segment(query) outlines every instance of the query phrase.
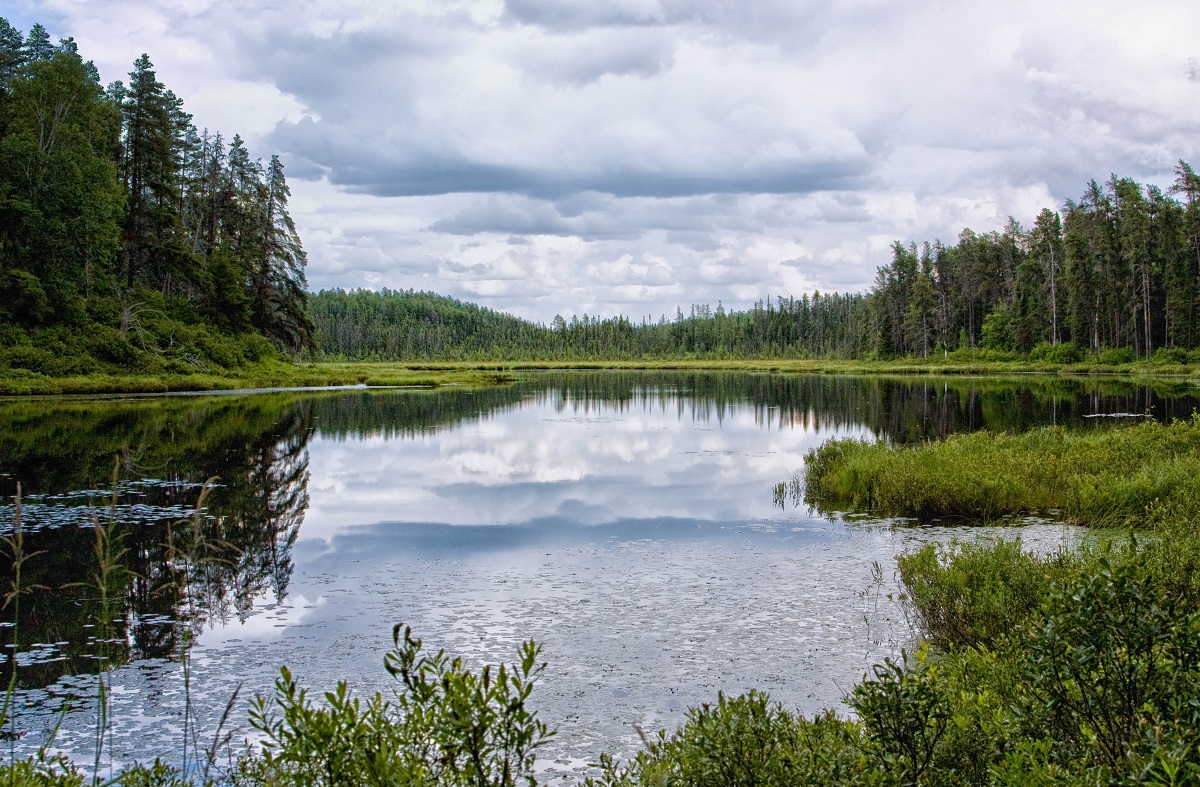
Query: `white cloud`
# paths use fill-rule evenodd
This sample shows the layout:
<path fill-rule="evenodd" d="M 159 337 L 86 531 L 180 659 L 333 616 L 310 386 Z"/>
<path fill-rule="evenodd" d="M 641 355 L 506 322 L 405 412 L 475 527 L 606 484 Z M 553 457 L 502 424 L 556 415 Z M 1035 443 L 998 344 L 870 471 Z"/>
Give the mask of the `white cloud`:
<path fill-rule="evenodd" d="M 866 288 L 893 241 L 952 240 L 965 225 L 984 232 L 1001 226 L 1010 214 L 1029 225 L 1037 211 L 1081 193 L 1087 180 L 1115 173 L 1164 185 L 1177 158 L 1194 159 L 1200 130 L 1200 47 L 1190 33 L 1200 27 L 1200 6 L 1186 0 L 981 3 L 783 0 L 487 0 L 454 2 L 362 0 L 227 3 L 201 0 L 41 0 L 20 3 L 14 19 L 41 19 L 55 35 L 73 35 L 107 80 L 122 78 L 141 51 L 150 52 L 162 80 L 185 99 L 198 124 L 246 136 L 257 155 L 282 152 L 293 184 L 294 212 L 308 247 L 312 286 L 384 286 L 435 290 L 545 321 L 557 313 L 656 315 L 698 301 L 743 308 L 767 294 Z"/>

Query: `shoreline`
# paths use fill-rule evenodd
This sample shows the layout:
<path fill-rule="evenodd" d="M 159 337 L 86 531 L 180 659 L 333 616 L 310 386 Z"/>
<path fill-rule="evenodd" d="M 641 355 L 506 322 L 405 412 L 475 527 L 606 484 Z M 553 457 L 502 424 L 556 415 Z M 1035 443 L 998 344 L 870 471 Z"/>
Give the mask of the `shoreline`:
<path fill-rule="evenodd" d="M 114 374 L 62 377 L 53 377 L 31 372 L 0 373 L 0 397 L 190 395 L 410 387 L 431 389 L 452 385 L 481 386 L 503 385 L 518 381 L 523 373 L 554 371 L 620 371 L 679 372 L 724 371 L 775 374 L 811 374 L 856 376 L 1043 377 L 1138 379 L 1200 384 L 1200 365 L 1166 365 L 1144 362 L 1109 366 L 1091 363 L 1060 365 L 1021 361 L 995 361 L 931 363 L 924 361 L 753 359 L 679 359 L 671 360 L 588 360 L 556 361 L 518 360 L 435 362 L 360 362 L 324 361 L 292 366 L 277 364 L 227 374 L 165 375 Z"/>

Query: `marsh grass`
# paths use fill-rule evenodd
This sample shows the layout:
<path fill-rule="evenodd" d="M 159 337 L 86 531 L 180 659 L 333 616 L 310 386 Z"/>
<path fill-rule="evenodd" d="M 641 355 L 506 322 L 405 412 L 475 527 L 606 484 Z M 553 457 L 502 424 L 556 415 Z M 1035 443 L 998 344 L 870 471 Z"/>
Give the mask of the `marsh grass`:
<path fill-rule="evenodd" d="M 213 390 L 339 386 L 351 385 L 437 387 L 445 385 L 491 386 L 510 383 L 529 372 L 578 370 L 643 371 L 734 371 L 755 373 L 890 376 L 1038 375 L 1049 377 L 1108 377 L 1160 381 L 1200 379 L 1200 363 L 1169 363 L 1161 359 L 1114 363 L 1098 357 L 1072 363 L 997 357 L 984 351 L 956 353 L 941 359 L 851 359 L 717 358 L 690 357 L 619 360 L 594 359 L 559 361 L 513 358 L 450 362 L 408 361 L 352 361 L 329 358 L 299 364 L 271 358 L 224 369 L 149 372 L 143 371 L 54 374 L 0 365 L 0 395 L 34 395 L 191 392 Z"/>
<path fill-rule="evenodd" d="M 13 615 L 12 639 L 7 656 L 13 663 L 0 714 L 0 730 L 9 741 L 8 763 L 0 766 L 0 782 L 12 785 L 126 785 L 130 787 L 166 787 L 214 783 L 210 775 L 220 752 L 230 747 L 231 735 L 226 730 L 241 688 L 236 688 L 226 704 L 210 744 L 202 750 L 191 692 L 191 667 L 192 627 L 199 614 L 193 589 L 194 572 L 211 570 L 213 562 L 229 561 L 227 555 L 238 550 L 227 542 L 212 537 L 207 530 L 205 502 L 217 479 L 211 477 L 204 485 L 190 517 L 167 525 L 164 547 L 168 579 L 155 590 L 183 599 L 181 665 L 185 703 L 179 768 L 156 760 L 150 767 L 137 764 L 116 771 L 112 758 L 111 671 L 116 663 L 116 649 L 126 645 L 122 628 L 125 597 L 131 582 L 139 578 L 129 567 L 125 525 L 118 516 L 118 485 L 121 462 L 119 456 L 114 463 L 112 494 L 104 511 L 92 510 L 89 515 L 94 536 L 94 569 L 89 582 L 79 584 L 92 592 L 84 600 L 93 610 L 89 657 L 95 664 L 95 716 L 90 774 L 83 771 L 63 754 L 53 752 L 54 738 L 71 706 L 65 704 L 48 736 L 33 755 L 18 759 L 14 742 L 24 733 L 16 728 L 16 709 L 19 703 L 18 661 L 20 597 L 52 588 L 23 582 L 22 569 L 26 562 L 42 553 L 26 551 L 22 521 L 21 487 L 18 482 L 11 532 L 0 540 L 12 569 L 12 585 L 4 591 L 2 608 Z"/>
<path fill-rule="evenodd" d="M 508 364 L 465 364 L 432 366 L 428 364 L 370 363 L 323 363 L 293 364 L 280 361 L 271 361 L 230 370 L 226 372 L 100 374 L 52 376 L 20 369 L 0 369 L 0 395 L 15 396 L 40 395 L 68 395 L 114 393 L 149 394 L 163 393 L 368 385 L 436 388 L 445 385 L 487 386 L 507 384 L 515 379 Z"/>
<path fill-rule="evenodd" d="M 1098 526 L 1139 526 L 1145 522 L 1148 507 L 1195 499 L 1200 493 L 1200 417 L 1165 425 L 1148 420 L 1133 426 L 1074 433 L 1051 426 L 1016 435 L 981 432 L 953 435 L 941 442 L 899 447 L 877 442 L 848 439 L 830 440 L 807 454 L 803 501 L 820 512 L 851 509 L 880 515 L 989 521 L 1002 517 L 1035 514 L 1059 514 L 1070 522 Z M 793 478 L 792 490 L 800 484 Z"/>
<path fill-rule="evenodd" d="M 21 596 L 42 587 L 38 585 L 25 585 L 22 580 L 22 570 L 25 563 L 41 552 L 27 552 L 24 543 L 22 500 L 21 486 L 18 481 L 14 498 L 14 516 L 11 534 L 0 539 L 1 544 L 12 567 L 13 579 L 11 585 L 5 591 L 0 609 L 12 609 L 13 621 L 11 628 L 12 635 L 6 656 L 11 662 L 10 678 L 4 694 L 3 704 L 0 708 L 0 731 L 10 744 L 10 762 L 14 755 L 14 746 L 19 734 L 16 727 L 17 717 L 15 701 L 18 684 L 19 616 Z"/>

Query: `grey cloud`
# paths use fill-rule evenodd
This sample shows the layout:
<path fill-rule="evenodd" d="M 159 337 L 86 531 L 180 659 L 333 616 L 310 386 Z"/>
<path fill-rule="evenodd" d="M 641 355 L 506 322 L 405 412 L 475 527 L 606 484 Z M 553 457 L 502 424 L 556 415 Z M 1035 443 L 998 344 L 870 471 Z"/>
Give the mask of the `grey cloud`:
<path fill-rule="evenodd" d="M 1194 58 L 1189 58 L 1185 64 L 1184 73 L 1187 79 L 1194 82 L 1200 82 L 1200 60 Z"/>
<path fill-rule="evenodd" d="M 570 30 L 607 25 L 637 25 L 662 24 L 665 20 L 661 4 L 653 0 L 597 0 L 593 3 L 586 0 L 505 0 L 506 15 L 511 21 L 521 24 L 537 25 L 545 28 Z"/>
<path fill-rule="evenodd" d="M 723 195 L 666 199 L 654 198 L 620 198 L 589 192 L 554 201 L 511 195 L 491 195 L 480 197 L 451 217 L 436 221 L 427 228 L 431 232 L 468 236 L 486 233 L 578 237 L 584 240 L 635 240 L 648 232 L 661 230 L 669 233 L 672 240 L 696 249 L 714 249 L 715 232 L 749 229 L 754 226 L 739 215 L 738 206 Z"/>
<path fill-rule="evenodd" d="M 595 150 L 601 166 L 589 162 L 573 170 L 547 163 L 544 169 L 473 160 L 460 154 L 426 149 L 439 140 L 425 140 L 412 128 L 391 128 L 374 140 L 359 127 L 306 118 L 292 124 L 280 124 L 269 141 L 297 164 L 290 173 L 299 178 L 325 175 L 335 185 L 379 197 L 430 196 L 434 194 L 508 192 L 543 198 L 564 198 L 580 192 L 597 192 L 619 197 L 681 197 L 693 194 L 727 193 L 734 194 L 757 193 L 780 194 L 836 190 L 863 185 L 869 173 L 869 158 L 862 155 L 817 155 L 797 161 L 784 159 L 730 169 L 707 168 L 700 164 L 630 161 L 605 167 L 601 159 L 615 156 L 610 150 Z"/>
<path fill-rule="evenodd" d="M 557 37 L 539 46 L 526 49 L 518 56 L 526 71 L 536 78 L 545 78 L 557 84 L 570 85 L 585 85 L 608 75 L 618 76 L 651 77 L 670 68 L 674 61 L 675 40 L 661 30 L 616 31 L 611 29 Z"/>
<path fill-rule="evenodd" d="M 870 169 L 866 156 L 815 157 L 811 160 L 772 162 L 773 166 L 762 166 L 730 171 L 707 170 L 676 166 L 637 166 L 632 162 L 620 167 L 602 168 L 588 166 L 572 172 L 559 167 L 533 168 L 497 164 L 413 149 L 391 150 L 365 146 L 362 134 L 350 128 L 306 118 L 298 122 L 279 126 L 271 136 L 271 142 L 299 163 L 295 171 L 298 177 L 321 171 L 331 182 L 355 192 L 384 197 L 496 192 L 517 193 L 544 198 L 560 198 L 587 191 L 623 197 L 672 197 L 720 193 L 737 194 L 788 194 L 849 188 L 863 184 Z"/>
<path fill-rule="evenodd" d="M 536 26 L 553 32 L 570 32 L 607 27 L 632 28 L 654 27 L 698 30 L 708 35 L 780 45 L 787 43 L 800 58 L 826 38 L 837 38 L 839 31 L 873 29 L 890 31 L 907 10 L 905 4 L 873 0 L 708 0 L 505 0 L 505 16 L 511 23 Z"/>
<path fill-rule="evenodd" d="M 353 192 L 386 197 L 462 193 L 511 192 L 556 199 L 584 190 L 623 196 L 673 196 L 714 193 L 797 193 L 860 186 L 869 178 L 874 162 L 853 131 L 826 120 L 797 122 L 793 128 L 774 126 L 783 117 L 758 103 L 782 98 L 763 83 L 764 97 L 727 85 L 713 98 L 735 110 L 741 102 L 759 112 L 736 121 L 702 109 L 709 86 L 684 73 L 656 83 L 649 96 L 635 90 L 611 89 L 593 99 L 591 124 L 576 115 L 584 87 L 606 76 L 657 79 L 672 68 L 679 39 L 672 31 L 590 29 L 538 39 L 495 39 L 458 19 L 435 24 L 427 19 L 377 30 L 337 29 L 319 36 L 278 15 L 259 27 L 251 25 L 234 32 L 234 68 L 245 76 L 269 73 L 274 84 L 306 106 L 310 117 L 281 123 L 266 142 L 297 162 L 294 177 L 322 177 Z M 548 4 L 539 13 L 585 19 L 652 19 L 661 15 L 654 0 L 614 3 Z M 698 25 L 698 35 L 709 37 L 715 20 L 737 14 L 735 6 L 712 2 L 693 5 L 668 2 L 663 14 Z M 460 104 L 492 82 L 491 72 L 499 77 L 500 93 L 480 93 L 484 104 L 476 107 Z M 525 141 L 545 150 L 537 157 L 518 152 Z M 553 103 L 522 112 L 521 101 Z M 664 91 L 672 91 L 671 103 L 652 99 Z M 737 132 L 731 123 L 756 124 Z M 547 92 L 542 84 L 561 86 Z"/>

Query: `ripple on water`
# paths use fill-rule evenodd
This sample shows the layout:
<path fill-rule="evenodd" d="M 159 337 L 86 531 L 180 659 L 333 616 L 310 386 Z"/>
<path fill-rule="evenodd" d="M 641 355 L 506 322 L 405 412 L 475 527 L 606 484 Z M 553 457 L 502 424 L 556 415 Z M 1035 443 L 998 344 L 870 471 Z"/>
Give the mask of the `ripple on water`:
<path fill-rule="evenodd" d="M 286 664 L 303 684 L 322 691 L 347 678 L 361 694 L 390 687 L 381 663 L 394 623 L 404 621 L 433 649 L 443 648 L 474 666 L 513 659 L 521 642 L 531 637 L 543 645 L 548 666 L 534 695 L 542 719 L 560 732 L 538 757 L 544 777 L 571 782 L 604 751 L 626 758 L 641 747 L 635 724 L 648 732 L 680 725 L 688 707 L 712 700 L 720 690 L 734 695 L 757 687 L 788 707 L 808 713 L 842 705 L 843 696 L 873 664 L 896 653 L 910 638 L 890 574 L 877 584 L 872 564 L 891 565 L 897 553 L 925 541 L 979 536 L 980 528 L 911 528 L 820 522 L 807 529 L 792 521 L 775 528 L 711 528 L 715 536 L 685 540 L 605 538 L 602 529 L 571 540 L 482 553 L 458 560 L 387 556 L 365 562 L 354 549 L 326 552 L 297 568 L 288 601 L 262 608 L 246 623 L 202 635 L 192 656 L 190 701 L 201 715 L 201 729 L 212 729 L 234 687 L 242 684 L 244 698 L 269 690 L 279 665 Z M 186 696 L 178 663 L 145 660 L 112 673 L 111 717 L 122 720 L 111 750 L 120 761 L 155 756 L 178 741 Z M 58 736 L 67 751 L 86 752 L 93 737 L 81 712 L 70 716 Z M 1049 549 L 1074 536 L 1061 526 L 1041 525 L 1019 530 L 1027 545 Z M 47 698 L 95 696 L 89 679 L 71 678 L 49 689 Z M 355 571 L 343 572 L 342 553 L 356 554 Z M 235 739 L 248 735 L 242 712 Z M 988 528 L 985 533 L 1016 532 L 1009 528 Z"/>

